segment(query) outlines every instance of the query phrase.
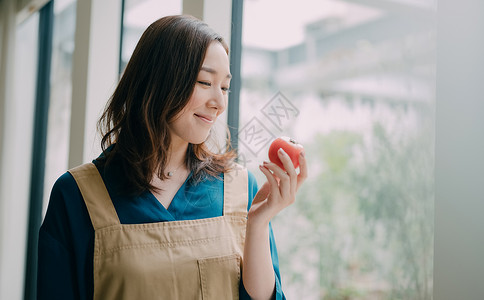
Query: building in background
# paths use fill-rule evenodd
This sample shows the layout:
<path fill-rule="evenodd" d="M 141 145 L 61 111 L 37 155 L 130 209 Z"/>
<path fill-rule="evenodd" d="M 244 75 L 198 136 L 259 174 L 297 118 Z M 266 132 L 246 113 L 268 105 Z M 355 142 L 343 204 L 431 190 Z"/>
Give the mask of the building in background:
<path fill-rule="evenodd" d="M 278 239 L 283 281 L 288 298 L 323 299 L 432 299 L 433 270 L 434 160 L 436 13 L 435 3 L 396 2 L 392 4 L 375 1 L 299 1 L 297 7 L 288 2 L 267 0 L 245 3 L 243 30 L 241 117 L 239 136 L 240 154 L 247 165 L 257 176 L 259 182 L 266 181 L 256 166 L 267 157 L 263 145 L 278 135 L 291 136 L 303 144 L 310 161 L 310 177 L 299 193 L 297 202 L 275 218 L 273 225 Z M 256 23 L 266 21 L 265 27 Z"/>

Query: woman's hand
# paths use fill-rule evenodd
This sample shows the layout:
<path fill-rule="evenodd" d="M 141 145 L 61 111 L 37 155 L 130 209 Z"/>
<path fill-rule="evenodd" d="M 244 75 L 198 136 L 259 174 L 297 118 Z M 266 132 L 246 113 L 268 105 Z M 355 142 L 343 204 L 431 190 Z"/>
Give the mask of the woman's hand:
<path fill-rule="evenodd" d="M 288 155 L 280 148 L 278 155 L 284 167 L 287 172 L 272 162 L 264 162 L 263 166 L 260 166 L 261 170 L 267 178 L 267 182 L 260 189 L 255 196 L 248 214 L 245 245 L 244 248 L 243 271 L 242 273 L 244 285 L 252 299 L 273 299 L 275 291 L 275 276 L 272 262 L 269 235 L 269 221 L 283 209 L 291 204 L 295 201 L 297 191 L 300 186 L 307 176 L 307 165 L 303 151 L 299 158 L 300 173 L 297 174 L 293 164 Z"/>
<path fill-rule="evenodd" d="M 298 175 L 289 156 L 282 148 L 278 150 L 278 155 L 286 171 L 275 164 L 271 162 L 265 162 L 259 167 L 266 177 L 267 181 L 260 189 L 254 198 L 248 215 L 248 219 L 250 223 L 262 225 L 267 225 L 271 219 L 283 209 L 292 204 L 296 198 L 296 192 L 307 177 L 307 164 L 304 155 L 304 151 L 300 153 L 299 162 L 300 171 Z"/>

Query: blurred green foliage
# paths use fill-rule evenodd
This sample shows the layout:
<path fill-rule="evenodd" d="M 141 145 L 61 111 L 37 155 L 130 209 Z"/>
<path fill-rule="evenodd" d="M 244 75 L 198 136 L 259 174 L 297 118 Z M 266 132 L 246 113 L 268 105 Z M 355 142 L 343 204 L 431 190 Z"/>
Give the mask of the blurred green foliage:
<path fill-rule="evenodd" d="M 319 291 L 318 299 L 331 300 L 370 299 L 409 299 L 422 300 L 432 299 L 433 241 L 433 206 L 434 202 L 433 181 L 433 127 L 428 123 L 412 133 L 405 130 L 403 134 L 393 134 L 380 123 L 375 123 L 371 132 L 367 135 L 346 131 L 333 131 L 324 135 L 318 134 L 311 145 L 306 145 L 306 156 L 310 162 L 309 177 L 299 191 L 295 204 L 272 222 L 285 234 L 291 236 L 283 247 L 280 256 L 285 281 L 301 289 L 302 300 L 305 290 Z"/>

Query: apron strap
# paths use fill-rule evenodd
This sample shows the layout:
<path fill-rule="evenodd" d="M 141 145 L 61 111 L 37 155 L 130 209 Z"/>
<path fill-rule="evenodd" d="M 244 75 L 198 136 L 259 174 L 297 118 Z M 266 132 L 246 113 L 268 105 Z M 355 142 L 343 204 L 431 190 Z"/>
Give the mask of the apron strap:
<path fill-rule="evenodd" d="M 248 195 L 248 176 L 247 169 L 239 164 L 235 163 L 235 168 L 228 172 L 229 173 L 224 173 L 224 208 L 223 215 L 242 216 L 247 217 Z"/>
<path fill-rule="evenodd" d="M 69 170 L 68 172 L 72 174 L 79 188 L 88 210 L 94 230 L 120 224 L 120 222 L 111 199 L 102 179 L 96 167 L 93 163 L 87 163 Z"/>

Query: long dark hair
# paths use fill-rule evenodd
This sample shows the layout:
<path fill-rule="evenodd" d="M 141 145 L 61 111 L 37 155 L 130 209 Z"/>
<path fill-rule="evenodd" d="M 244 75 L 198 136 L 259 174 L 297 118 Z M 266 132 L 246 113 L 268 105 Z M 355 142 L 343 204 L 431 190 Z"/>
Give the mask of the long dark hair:
<path fill-rule="evenodd" d="M 106 166 L 114 162 L 121 167 L 127 191 L 137 193 L 156 188 L 150 183 L 155 173 L 162 179 L 166 179 L 165 172 L 168 150 L 171 143 L 168 124 L 187 104 L 193 91 L 209 44 L 216 41 L 222 44 L 228 55 L 228 47 L 222 37 L 209 28 L 207 24 L 191 16 L 178 15 L 164 17 L 151 24 L 142 35 L 108 104 L 98 123 L 98 128 L 102 135 L 101 146 L 105 157 L 99 162 Z M 229 146 L 230 136 L 228 133 L 225 152 L 213 153 L 205 143 L 188 145 L 185 164 L 193 173 L 191 178 L 197 182 L 208 176 L 215 176 L 232 168 L 236 152 Z"/>

